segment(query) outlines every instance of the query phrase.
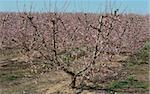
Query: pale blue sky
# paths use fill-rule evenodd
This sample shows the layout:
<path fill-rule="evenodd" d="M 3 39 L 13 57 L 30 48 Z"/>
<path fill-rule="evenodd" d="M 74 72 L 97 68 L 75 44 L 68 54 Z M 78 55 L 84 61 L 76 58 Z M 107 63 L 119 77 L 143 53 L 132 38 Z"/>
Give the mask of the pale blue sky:
<path fill-rule="evenodd" d="M 76 12 L 92 12 L 96 13 L 101 11 L 102 12 L 107 11 L 111 11 L 109 10 L 119 8 L 121 12 L 125 10 L 125 13 L 129 13 L 146 14 L 150 14 L 150 10 L 149 6 L 150 4 L 150 0 L 0 0 L 0 11 L 3 12 L 17 12 L 18 10 L 21 11 L 29 11 L 32 4 L 32 12 L 39 12 L 54 11 L 59 11 Z M 108 7 L 106 9 L 106 6 L 110 6 Z"/>

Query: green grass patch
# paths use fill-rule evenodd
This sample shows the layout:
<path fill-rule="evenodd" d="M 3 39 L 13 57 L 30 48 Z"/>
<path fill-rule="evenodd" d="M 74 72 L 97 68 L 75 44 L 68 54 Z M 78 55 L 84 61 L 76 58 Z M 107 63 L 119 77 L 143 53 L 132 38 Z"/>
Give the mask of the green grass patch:
<path fill-rule="evenodd" d="M 138 81 L 138 80 L 133 77 L 135 76 L 129 76 L 126 80 L 114 81 L 113 81 L 109 84 L 108 88 L 112 90 L 118 89 L 122 89 L 133 88 L 137 88 L 148 89 L 149 86 L 148 83 L 140 81 Z"/>
<path fill-rule="evenodd" d="M 19 79 L 19 77 L 15 75 L 10 75 L 12 76 L 8 76 L 6 79 L 10 81 L 17 80 L 18 77 Z"/>
<path fill-rule="evenodd" d="M 135 64 L 148 64 L 149 62 L 150 46 L 150 41 L 149 41 L 147 42 L 146 42 L 144 46 L 140 49 L 138 50 L 140 51 L 138 51 L 133 55 L 129 58 L 129 62 Z"/>
<path fill-rule="evenodd" d="M 0 77 L 0 81 L 2 82 L 6 81 L 4 82 L 8 82 L 12 81 L 17 80 L 24 77 L 22 74 L 13 74 L 15 73 L 11 74 L 3 75 L 4 76 Z"/>

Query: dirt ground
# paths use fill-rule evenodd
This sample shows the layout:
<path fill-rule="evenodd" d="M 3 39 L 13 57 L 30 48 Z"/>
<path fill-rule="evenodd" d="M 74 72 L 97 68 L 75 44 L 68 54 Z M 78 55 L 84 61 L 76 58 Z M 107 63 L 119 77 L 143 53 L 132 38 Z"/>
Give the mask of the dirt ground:
<path fill-rule="evenodd" d="M 41 65 L 44 63 L 40 62 L 35 62 L 35 63 L 37 70 L 38 71 L 34 71 L 34 70 L 31 72 L 32 69 L 29 64 L 23 61 L 18 61 L 13 58 L 15 58 L 14 56 L 16 55 L 10 55 L 12 54 L 4 56 L 5 55 L 0 55 L 0 94 L 77 94 L 78 90 L 75 90 L 70 87 L 71 77 L 67 74 L 64 72 L 60 70 L 53 70 L 49 64 Z M 149 83 L 148 74 L 149 67 L 148 64 L 144 64 L 140 65 L 128 65 L 126 70 L 130 73 L 129 75 L 133 74 L 135 78 L 139 81 L 146 82 L 144 83 Z M 138 88 L 140 87 L 134 88 L 123 88 L 115 89 L 121 91 L 120 93 L 114 93 L 117 94 L 148 94 L 148 91 L 149 85 L 148 88 Z M 92 91 L 94 90 L 83 90 L 81 94 L 113 94 L 110 92 L 108 92 L 100 90 Z M 106 65 L 107 66 L 114 68 L 119 68 L 119 66 L 123 67 L 121 63 L 117 62 L 116 63 L 112 62 L 102 62 L 100 63 L 105 66 L 104 67 L 102 70 L 104 70 Z M 105 86 L 109 85 L 109 83 L 101 83 Z M 123 93 L 123 91 L 128 91 L 125 93 Z M 125 78 L 120 78 L 123 79 Z"/>

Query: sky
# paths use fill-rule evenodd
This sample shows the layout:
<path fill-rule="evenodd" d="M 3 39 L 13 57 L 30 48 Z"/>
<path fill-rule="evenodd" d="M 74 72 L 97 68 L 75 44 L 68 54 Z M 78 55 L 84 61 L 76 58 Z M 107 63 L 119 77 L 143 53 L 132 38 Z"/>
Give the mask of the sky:
<path fill-rule="evenodd" d="M 54 12 L 52 11 L 61 12 L 85 12 L 96 13 L 105 12 L 109 12 L 116 9 L 119 9 L 120 13 L 128 13 L 145 14 L 150 14 L 150 0 L 0 0 L 0 12 L 19 12 L 23 11 L 40 12 Z"/>

